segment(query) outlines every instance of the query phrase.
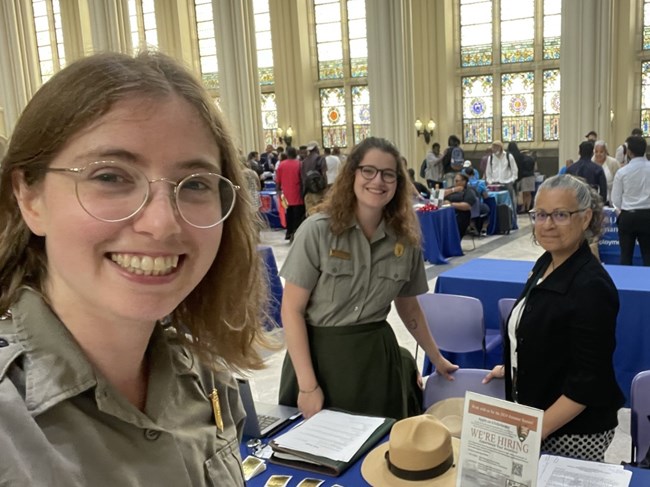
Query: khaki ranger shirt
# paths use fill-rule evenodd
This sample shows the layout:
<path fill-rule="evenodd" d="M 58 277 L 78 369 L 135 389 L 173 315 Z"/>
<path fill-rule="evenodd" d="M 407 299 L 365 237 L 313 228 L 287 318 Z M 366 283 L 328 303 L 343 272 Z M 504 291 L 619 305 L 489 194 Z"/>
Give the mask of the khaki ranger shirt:
<path fill-rule="evenodd" d="M 84 486 L 244 486 L 240 463 L 239 442 L 245 416 L 234 379 L 226 372 L 213 373 L 202 370 L 185 348 L 175 343 L 160 326 L 156 327 L 148 349 L 151 364 L 145 411 L 141 412 L 118 393 L 91 365 L 70 333 L 36 292 L 26 289 L 9 314 L 0 319 L 0 486 L 60 486 L 65 487 Z M 224 431 L 217 430 L 209 394 L 214 386 L 218 390 L 224 426 Z"/>
<path fill-rule="evenodd" d="M 391 302 L 397 297 L 415 296 L 428 292 L 428 287 L 421 249 L 401 242 L 390 228 L 382 221 L 372 238 L 368 240 L 356 221 L 338 237 L 331 233 L 329 215 L 317 214 L 304 221 L 299 227 L 280 274 L 287 281 L 311 292 L 305 315 L 307 324 L 318 326 L 343 326 L 376 322 L 385 320 L 390 310 Z"/>

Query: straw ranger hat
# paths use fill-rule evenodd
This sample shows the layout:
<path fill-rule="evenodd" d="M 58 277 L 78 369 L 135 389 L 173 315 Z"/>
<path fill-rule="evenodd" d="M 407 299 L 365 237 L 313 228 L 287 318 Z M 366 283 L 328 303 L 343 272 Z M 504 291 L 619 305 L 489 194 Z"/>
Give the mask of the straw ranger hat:
<path fill-rule="evenodd" d="M 435 403 L 426 410 L 425 414 L 431 415 L 439 420 L 450 432 L 453 437 L 457 438 L 461 437 L 462 422 L 464 409 L 464 398 L 458 397 L 454 397 L 441 400 Z"/>
<path fill-rule="evenodd" d="M 395 423 L 390 434 L 389 441 L 377 447 L 366 456 L 361 468 L 362 477 L 374 487 L 455 487 L 460 440 L 452 438 L 447 428 L 433 416 L 421 415 L 404 419 Z"/>

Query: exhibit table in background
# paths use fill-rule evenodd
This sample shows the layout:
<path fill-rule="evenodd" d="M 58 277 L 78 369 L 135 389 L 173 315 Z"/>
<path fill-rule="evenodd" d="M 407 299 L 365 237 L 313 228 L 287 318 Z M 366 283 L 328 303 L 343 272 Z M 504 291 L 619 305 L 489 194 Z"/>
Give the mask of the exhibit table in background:
<path fill-rule="evenodd" d="M 637 372 L 650 369 L 650 268 L 612 265 L 605 265 L 606 269 L 612 278 L 619 294 L 620 304 L 616 333 L 617 345 L 614 355 L 614 364 L 617 380 L 625 396 L 628 406 L 631 381 Z M 500 260 L 479 258 L 444 272 L 437 278 L 435 292 L 476 297 L 483 303 L 486 328 L 500 329 L 497 303 L 500 298 L 518 298 L 522 290 L 534 263 L 529 261 Z"/>
<path fill-rule="evenodd" d="M 283 294 L 283 287 L 279 275 L 276 261 L 271 246 L 259 245 L 257 248 L 260 256 L 264 262 L 268 277 L 269 297 L 269 306 L 268 313 L 271 321 L 265 323 L 265 329 L 270 330 L 278 326 L 282 326 L 281 315 L 281 306 Z"/>
<path fill-rule="evenodd" d="M 511 198 L 510 193 L 506 190 L 501 191 L 488 191 L 489 196 L 494 198 L 494 209 L 490 204 L 486 202 L 490 208 L 491 212 L 490 217 L 490 223 L 488 227 L 488 234 L 492 234 L 496 233 L 497 225 L 498 224 L 496 206 L 503 204 L 508 206 L 511 208 L 513 207 Z M 513 213 L 512 218 L 512 229 L 514 230 L 518 229 L 517 219 L 517 215 Z M 489 230 L 492 229 L 492 232 Z"/>
<path fill-rule="evenodd" d="M 598 248 L 601 261 L 606 264 L 612 264 L 616 265 L 620 264 L 620 256 L 621 252 L 619 240 L 618 227 L 616 221 L 616 214 L 614 209 L 607 207 L 604 211 L 603 232 L 598 243 Z M 633 265 L 638 266 L 643 266 L 639 245 L 637 241 L 633 255 Z"/>
<path fill-rule="evenodd" d="M 262 215 L 267 221 L 270 228 L 281 228 L 283 227 L 280 216 L 280 212 L 281 208 L 278 201 L 277 191 L 273 190 L 263 190 L 259 192 L 261 201 L 260 211 Z"/>
<path fill-rule="evenodd" d="M 455 214 L 455 210 L 451 207 L 445 207 L 432 211 L 416 212 L 421 228 L 423 239 L 423 255 L 425 260 L 433 264 L 447 264 L 447 257 L 463 256 Z"/>

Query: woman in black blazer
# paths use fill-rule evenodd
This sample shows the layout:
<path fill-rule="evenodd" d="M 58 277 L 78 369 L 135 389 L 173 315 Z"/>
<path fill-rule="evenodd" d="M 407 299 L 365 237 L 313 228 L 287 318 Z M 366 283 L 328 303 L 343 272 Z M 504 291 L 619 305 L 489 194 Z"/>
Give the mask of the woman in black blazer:
<path fill-rule="evenodd" d="M 613 438 L 617 420 L 617 412 L 625 400 L 615 378 L 612 360 L 615 344 L 616 319 L 619 308 L 618 293 L 608 273 L 590 251 L 588 240 L 601 232 L 602 204 L 599 195 L 581 180 L 569 175 L 560 175 L 548 179 L 540 186 L 531 215 L 534 238 L 546 251 L 536 262 L 523 291 L 509 317 L 504 352 L 505 364 L 495 367 L 486 378 L 486 382 L 495 377 L 505 377 L 508 399 L 544 410 L 542 451 L 594 461 L 604 461 L 604 453 Z"/>

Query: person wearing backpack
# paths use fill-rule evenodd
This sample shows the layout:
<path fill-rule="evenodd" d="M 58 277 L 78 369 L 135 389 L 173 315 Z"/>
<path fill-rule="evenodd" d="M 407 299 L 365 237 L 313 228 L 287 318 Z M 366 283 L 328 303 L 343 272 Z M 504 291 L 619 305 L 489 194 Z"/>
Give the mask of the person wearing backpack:
<path fill-rule="evenodd" d="M 465 159 L 465 155 L 460 145 L 460 140 L 455 134 L 448 137 L 448 147 L 445 152 L 442 159 L 442 163 L 444 175 L 444 180 L 448 182 L 447 186 L 452 186 L 454 177 L 456 173 L 462 170 Z"/>
<path fill-rule="evenodd" d="M 488 184 L 499 184 L 505 186 L 510 195 L 511 201 L 511 208 L 514 216 L 517 214 L 516 207 L 516 202 L 515 183 L 518 178 L 518 170 L 516 162 L 512 154 L 508 152 L 504 151 L 503 144 L 499 139 L 492 142 L 492 154 L 488 159 L 485 178 Z"/>
<path fill-rule="evenodd" d="M 302 160 L 301 175 L 306 215 L 308 216 L 312 214 L 315 207 L 324 199 L 325 191 L 327 187 L 327 177 L 326 173 L 327 169 L 325 158 L 320 155 L 318 142 L 314 141 L 310 141 L 306 146 L 307 156 Z"/>

